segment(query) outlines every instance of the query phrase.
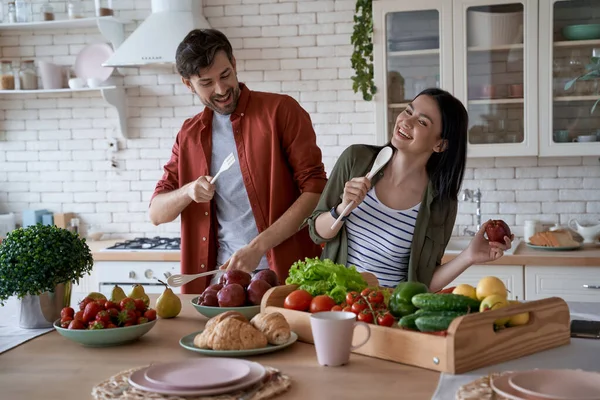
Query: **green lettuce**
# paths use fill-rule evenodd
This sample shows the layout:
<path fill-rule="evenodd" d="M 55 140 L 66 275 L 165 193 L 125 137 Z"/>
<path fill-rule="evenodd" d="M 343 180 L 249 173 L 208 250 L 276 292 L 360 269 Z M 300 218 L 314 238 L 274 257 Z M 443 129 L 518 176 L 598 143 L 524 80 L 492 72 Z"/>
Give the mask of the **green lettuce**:
<path fill-rule="evenodd" d="M 348 292 L 353 291 L 361 291 L 367 287 L 367 283 L 353 265 L 348 267 L 341 264 L 337 264 L 329 259 L 322 260 L 318 258 L 305 258 L 305 261 L 298 260 L 290 267 L 289 276 L 286 280 L 286 284 L 292 284 L 299 285 L 300 289 L 306 290 L 313 296 L 327 294 L 339 304 L 343 302 Z"/>

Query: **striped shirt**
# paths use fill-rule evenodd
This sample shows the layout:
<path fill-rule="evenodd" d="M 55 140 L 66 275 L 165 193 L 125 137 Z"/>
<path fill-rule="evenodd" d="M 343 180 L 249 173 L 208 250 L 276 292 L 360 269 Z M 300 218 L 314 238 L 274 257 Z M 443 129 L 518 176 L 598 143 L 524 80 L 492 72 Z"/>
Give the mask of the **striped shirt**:
<path fill-rule="evenodd" d="M 390 287 L 395 287 L 398 283 L 407 280 L 408 264 L 414 229 L 419 209 L 420 203 L 407 210 L 394 210 L 383 204 L 377 197 L 373 187 L 367 194 L 364 200 L 347 218 L 346 225 L 348 240 L 348 258 L 347 265 L 354 265 L 359 272 L 369 272 L 374 274 L 378 279 L 381 286 Z"/>

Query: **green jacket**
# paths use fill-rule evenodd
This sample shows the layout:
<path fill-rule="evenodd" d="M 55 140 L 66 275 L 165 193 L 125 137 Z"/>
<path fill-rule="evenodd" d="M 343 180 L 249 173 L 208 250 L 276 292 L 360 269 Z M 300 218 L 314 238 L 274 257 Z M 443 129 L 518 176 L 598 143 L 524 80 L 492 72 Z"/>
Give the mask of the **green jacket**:
<path fill-rule="evenodd" d="M 436 267 L 441 264 L 441 260 L 448 242 L 451 236 L 457 212 L 457 201 L 449 200 L 442 201 L 436 194 L 431 181 L 424 194 L 416 221 L 408 267 L 408 280 L 421 282 L 429 286 Z M 320 259 L 330 259 L 337 263 L 346 265 L 348 252 L 347 233 L 344 224 L 335 237 L 328 240 L 318 235 L 315 228 L 315 221 L 318 216 L 336 206 L 341 202 L 345 183 L 352 178 L 365 176 L 370 170 L 379 151 L 383 147 L 366 145 L 352 145 L 344 151 L 338 160 L 329 178 L 328 182 L 312 215 L 306 220 L 312 240 L 317 244 L 326 243 Z M 373 187 L 383 175 L 383 169 L 372 179 Z"/>

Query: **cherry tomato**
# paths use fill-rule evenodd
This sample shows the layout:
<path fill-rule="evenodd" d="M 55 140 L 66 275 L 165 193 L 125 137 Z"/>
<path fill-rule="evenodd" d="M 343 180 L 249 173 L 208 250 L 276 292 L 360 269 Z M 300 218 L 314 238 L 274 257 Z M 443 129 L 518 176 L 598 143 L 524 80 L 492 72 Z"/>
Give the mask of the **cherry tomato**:
<path fill-rule="evenodd" d="M 371 293 L 372 289 L 368 288 L 366 288 L 362 290 L 360 294 L 365 297 L 366 297 Z"/>
<path fill-rule="evenodd" d="M 379 291 L 370 291 L 367 296 L 367 300 L 372 304 L 381 304 L 385 301 L 384 300 L 383 294 Z"/>
<path fill-rule="evenodd" d="M 72 319 L 73 319 L 75 312 L 73 308 L 69 307 L 66 307 L 62 309 L 60 314 L 61 318 L 69 317 Z"/>
<path fill-rule="evenodd" d="M 358 315 L 360 313 L 364 310 L 368 308 L 367 304 L 363 301 L 365 300 L 360 300 L 352 304 L 352 311 L 356 314 Z"/>
<path fill-rule="evenodd" d="M 359 294 L 357 292 L 353 291 L 350 292 L 346 294 L 346 303 L 349 307 L 350 306 L 359 298 Z"/>
<path fill-rule="evenodd" d="M 301 311 L 308 311 L 311 304 L 312 299 L 312 295 L 306 291 L 300 289 L 292 292 L 287 296 L 284 302 L 284 308 L 289 309 Z"/>
<path fill-rule="evenodd" d="M 394 324 L 395 320 L 393 316 L 388 312 L 384 312 L 386 313 L 380 314 L 378 315 L 377 320 L 377 324 L 381 326 L 385 326 L 390 327 Z"/>
<path fill-rule="evenodd" d="M 330 311 L 343 311 L 343 307 L 339 305 L 336 305 L 332 307 Z"/>
<path fill-rule="evenodd" d="M 315 313 L 325 311 L 330 311 L 332 307 L 336 305 L 335 301 L 327 295 L 318 295 L 313 298 L 310 304 L 309 310 L 311 313 Z"/>
<path fill-rule="evenodd" d="M 370 310 L 366 309 L 360 312 L 357 317 L 358 321 L 361 321 L 367 323 L 373 323 L 374 319 L 373 317 L 373 313 Z"/>
<path fill-rule="evenodd" d="M 451 287 L 449 287 L 441 290 L 435 293 L 444 294 L 452 293 L 452 292 L 455 288 L 455 286 Z"/>
<path fill-rule="evenodd" d="M 345 307 L 344 306 L 343 311 L 348 312 L 355 312 L 352 310 L 352 306 L 349 306 L 349 305 Z"/>

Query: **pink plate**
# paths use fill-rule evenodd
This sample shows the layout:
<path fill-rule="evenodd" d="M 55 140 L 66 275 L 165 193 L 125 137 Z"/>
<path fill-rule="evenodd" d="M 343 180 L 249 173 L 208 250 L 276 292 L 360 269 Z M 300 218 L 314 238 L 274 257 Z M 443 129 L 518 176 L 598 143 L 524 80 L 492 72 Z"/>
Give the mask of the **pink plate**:
<path fill-rule="evenodd" d="M 247 363 L 250 368 L 250 373 L 240 381 L 234 384 L 210 388 L 200 389 L 176 389 L 169 386 L 154 383 L 146 379 L 145 374 L 147 367 L 134 372 L 129 378 L 129 384 L 138 389 L 150 392 L 169 395 L 182 396 L 203 396 L 216 395 L 226 393 L 230 393 L 244 389 L 262 380 L 266 373 L 265 368 L 260 364 L 253 362 L 241 360 Z"/>
<path fill-rule="evenodd" d="M 524 393 L 534 395 L 541 399 L 564 400 L 600 400 L 600 373 L 577 370 L 571 370 L 567 369 L 559 370 L 539 370 L 526 371 L 513 374 L 509 381 L 510 385 L 515 388 Z"/>
<path fill-rule="evenodd" d="M 496 377 L 492 378 L 490 385 L 495 393 L 504 397 L 511 400 L 544 400 L 546 399 L 536 396 L 527 394 L 516 389 L 509 384 L 509 380 L 515 373 L 511 374 L 506 374 Z"/>
<path fill-rule="evenodd" d="M 250 367 L 246 361 L 237 359 L 209 358 L 204 358 L 200 359 L 194 359 L 177 362 L 159 364 L 148 367 L 145 372 L 145 378 L 149 381 L 153 383 L 177 389 L 203 389 L 233 384 L 239 382 L 250 374 Z"/>
<path fill-rule="evenodd" d="M 102 65 L 113 53 L 111 46 L 105 43 L 98 43 L 85 46 L 79 53 L 76 58 L 74 66 L 74 70 L 77 76 L 86 80 L 90 78 L 94 78 L 104 82 L 109 78 L 114 70 L 114 67 L 103 67 Z"/>

